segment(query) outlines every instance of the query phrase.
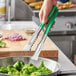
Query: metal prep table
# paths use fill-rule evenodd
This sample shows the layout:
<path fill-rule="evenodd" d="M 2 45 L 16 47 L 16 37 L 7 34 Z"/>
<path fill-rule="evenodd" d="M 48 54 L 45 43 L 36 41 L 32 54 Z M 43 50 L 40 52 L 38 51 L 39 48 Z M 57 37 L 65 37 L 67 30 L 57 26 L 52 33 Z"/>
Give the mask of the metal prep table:
<path fill-rule="evenodd" d="M 64 71 L 69 70 L 76 70 L 76 66 L 66 57 L 62 51 L 58 48 L 59 55 L 58 56 L 58 62 L 62 65 L 62 69 L 60 70 L 66 70 Z M 11 22 L 11 28 L 14 29 L 20 29 L 33 28 L 37 28 L 38 27 L 36 23 L 32 21 L 14 21 L 16 22 Z M 0 29 L 5 30 L 7 29 L 5 27 L 7 26 L 3 25 L 1 27 L 0 25 L 1 28 Z M 51 42 L 56 46 L 52 40 L 50 39 Z"/>

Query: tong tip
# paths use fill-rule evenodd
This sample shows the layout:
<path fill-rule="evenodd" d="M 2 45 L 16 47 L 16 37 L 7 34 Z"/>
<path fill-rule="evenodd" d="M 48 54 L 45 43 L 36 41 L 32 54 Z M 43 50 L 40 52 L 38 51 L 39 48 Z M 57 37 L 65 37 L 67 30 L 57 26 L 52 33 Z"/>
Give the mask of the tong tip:
<path fill-rule="evenodd" d="M 30 47 L 32 46 L 29 45 L 25 45 L 24 50 L 26 51 L 30 51 Z"/>

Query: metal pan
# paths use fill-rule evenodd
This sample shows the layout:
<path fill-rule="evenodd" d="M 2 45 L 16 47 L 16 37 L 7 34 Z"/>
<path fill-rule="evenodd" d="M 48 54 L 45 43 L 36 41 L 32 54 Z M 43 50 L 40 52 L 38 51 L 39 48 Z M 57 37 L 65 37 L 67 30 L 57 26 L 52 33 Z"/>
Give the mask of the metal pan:
<path fill-rule="evenodd" d="M 45 58 L 40 58 L 35 62 L 33 64 L 38 67 L 40 63 L 41 60 L 43 60 L 46 67 L 52 70 L 54 72 L 52 74 L 44 75 L 42 76 L 59 76 L 71 74 L 73 75 L 73 74 L 76 75 L 75 72 L 76 74 L 76 70 L 74 73 L 66 73 L 68 72 L 64 73 L 66 72 L 63 73 L 60 71 L 61 67 L 61 65 L 57 62 L 53 60 Z M 20 60 L 24 62 L 26 63 L 24 64 L 28 64 L 30 59 L 30 57 L 22 56 L 16 56 L 14 57 L 6 57 L 0 58 L 0 66 L 4 66 L 13 65 L 16 61 Z M 8 76 L 10 75 L 0 74 L 0 76 Z"/>

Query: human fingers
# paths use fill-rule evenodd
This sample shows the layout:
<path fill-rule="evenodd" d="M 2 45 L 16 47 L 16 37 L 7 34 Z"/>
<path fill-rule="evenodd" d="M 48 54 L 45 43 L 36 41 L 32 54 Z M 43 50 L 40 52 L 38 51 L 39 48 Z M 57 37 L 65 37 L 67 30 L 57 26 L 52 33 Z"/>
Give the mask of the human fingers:
<path fill-rule="evenodd" d="M 48 16 L 48 13 L 46 9 L 43 11 L 43 16 L 42 21 L 43 25 L 47 20 Z"/>
<path fill-rule="evenodd" d="M 39 13 L 40 22 L 42 22 L 43 14 L 43 9 L 41 9 Z"/>

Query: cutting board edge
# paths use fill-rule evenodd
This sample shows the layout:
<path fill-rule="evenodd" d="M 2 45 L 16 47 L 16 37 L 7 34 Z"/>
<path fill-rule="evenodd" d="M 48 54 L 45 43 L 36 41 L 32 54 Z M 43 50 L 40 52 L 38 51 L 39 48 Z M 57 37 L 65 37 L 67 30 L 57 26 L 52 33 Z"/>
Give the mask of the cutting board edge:
<path fill-rule="evenodd" d="M 7 56 L 32 56 L 34 53 L 34 51 L 10 51 L 12 52 L 8 51 L 10 52 L 7 51 L 3 52 L 5 51 L 1 52 L 0 53 L 0 57 Z M 56 51 L 42 51 L 41 50 L 40 57 L 56 57 L 57 59 L 58 55 L 58 51 L 54 50 Z"/>

